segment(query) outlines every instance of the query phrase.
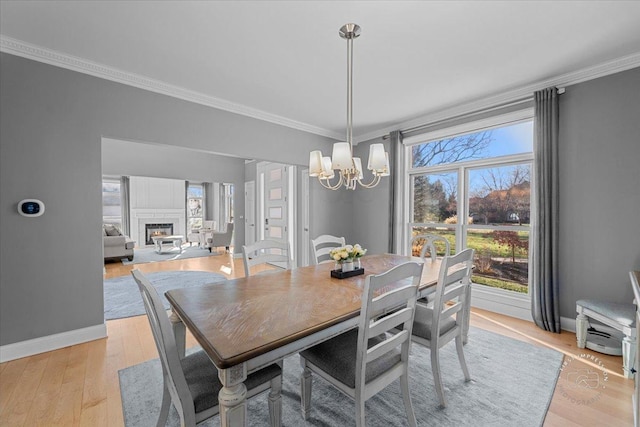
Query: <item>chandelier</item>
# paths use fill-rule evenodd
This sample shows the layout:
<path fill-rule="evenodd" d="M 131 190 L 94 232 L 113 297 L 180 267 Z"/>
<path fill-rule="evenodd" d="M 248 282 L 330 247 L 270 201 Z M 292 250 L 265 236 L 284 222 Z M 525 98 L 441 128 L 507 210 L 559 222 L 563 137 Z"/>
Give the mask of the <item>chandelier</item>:
<path fill-rule="evenodd" d="M 365 188 L 374 188 L 380 181 L 382 176 L 390 176 L 390 171 L 388 153 L 384 151 L 384 147 L 382 143 L 371 144 L 370 149 L 367 168 L 373 173 L 373 179 L 368 183 L 363 183 L 363 172 L 361 159 L 353 156 L 352 105 L 353 101 L 352 90 L 353 50 L 353 40 L 360 35 L 361 29 L 357 24 L 349 23 L 341 27 L 339 31 L 340 36 L 347 40 L 347 125 L 346 142 L 334 143 L 331 157 L 323 157 L 321 150 L 315 150 L 310 153 L 309 172 L 310 177 L 317 177 L 321 185 L 327 189 L 336 190 L 343 186 L 347 189 L 355 190 L 358 183 Z M 337 182 L 332 183 L 336 169 L 339 176 Z"/>

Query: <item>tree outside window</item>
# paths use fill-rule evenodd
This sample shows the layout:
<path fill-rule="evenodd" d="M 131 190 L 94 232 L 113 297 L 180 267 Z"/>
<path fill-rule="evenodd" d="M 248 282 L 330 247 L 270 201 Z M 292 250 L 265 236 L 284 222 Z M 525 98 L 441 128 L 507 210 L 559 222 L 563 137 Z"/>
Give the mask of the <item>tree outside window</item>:
<path fill-rule="evenodd" d="M 204 217 L 204 188 L 203 184 L 199 184 L 189 183 L 187 197 L 187 205 L 188 229 L 197 229 L 202 228 Z"/>
<path fill-rule="evenodd" d="M 411 167 L 409 171 L 411 186 L 412 217 L 409 225 L 412 236 L 426 233 L 442 235 L 449 240 L 453 254 L 457 252 L 456 247 L 476 249 L 473 283 L 519 292 L 528 293 L 529 231 L 531 207 L 531 173 L 533 128 L 532 121 L 528 121 L 473 133 L 453 136 L 411 147 Z M 418 254 L 421 248 L 415 244 L 411 247 L 411 254 Z"/>

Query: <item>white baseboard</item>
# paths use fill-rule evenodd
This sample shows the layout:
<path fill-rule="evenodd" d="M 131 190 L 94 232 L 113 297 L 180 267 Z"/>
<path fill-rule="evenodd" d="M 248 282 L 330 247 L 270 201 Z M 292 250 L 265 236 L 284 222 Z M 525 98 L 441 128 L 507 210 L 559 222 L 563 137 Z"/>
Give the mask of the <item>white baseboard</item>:
<path fill-rule="evenodd" d="M 0 347 L 0 363 L 59 349 L 70 346 L 107 337 L 106 323 L 102 324 L 52 335 L 6 345 Z"/>
<path fill-rule="evenodd" d="M 576 331 L 576 321 L 575 317 L 571 318 L 561 317 L 561 329 L 564 330 L 575 333 Z"/>

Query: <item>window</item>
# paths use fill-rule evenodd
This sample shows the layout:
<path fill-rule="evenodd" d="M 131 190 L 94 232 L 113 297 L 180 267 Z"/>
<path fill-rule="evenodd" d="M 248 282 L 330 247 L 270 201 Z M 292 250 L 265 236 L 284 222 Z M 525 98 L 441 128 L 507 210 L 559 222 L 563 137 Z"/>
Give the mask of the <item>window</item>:
<path fill-rule="evenodd" d="M 187 222 L 188 220 L 187 228 L 188 230 L 202 228 L 204 217 L 204 188 L 203 184 L 189 183 L 187 195 Z"/>
<path fill-rule="evenodd" d="M 102 188 L 103 224 L 112 224 L 116 225 L 122 231 L 122 211 L 121 188 L 120 180 L 110 179 L 103 179 Z"/>
<path fill-rule="evenodd" d="M 442 235 L 450 241 L 452 254 L 464 248 L 475 248 L 475 266 L 472 279 L 474 283 L 515 292 L 528 293 L 529 275 L 529 243 L 531 207 L 531 183 L 533 152 L 533 123 L 531 119 L 471 133 L 462 133 L 413 145 L 408 148 L 409 157 L 409 237 L 425 233 Z M 418 242 L 408 249 L 414 255 L 419 255 L 422 243 Z M 444 255 L 444 248 L 439 248 L 439 255 Z"/>
<path fill-rule="evenodd" d="M 233 222 L 234 212 L 233 195 L 234 197 L 234 188 L 233 184 L 225 183 L 223 184 L 224 192 L 224 207 L 223 205 L 224 213 L 224 222 L 229 223 Z"/>

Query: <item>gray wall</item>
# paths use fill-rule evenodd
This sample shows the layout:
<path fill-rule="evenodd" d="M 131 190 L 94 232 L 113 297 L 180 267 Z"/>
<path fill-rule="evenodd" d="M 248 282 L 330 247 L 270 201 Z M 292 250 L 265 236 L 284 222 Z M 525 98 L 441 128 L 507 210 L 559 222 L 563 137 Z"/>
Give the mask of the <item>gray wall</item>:
<path fill-rule="evenodd" d="M 352 235 L 353 243 L 360 243 L 362 247 L 367 248 L 367 254 L 389 253 L 389 227 L 390 217 L 389 213 L 390 189 L 390 177 L 384 177 L 376 187 L 364 190 L 360 189 L 355 191 L 355 205 L 353 214 Z M 386 151 L 389 151 L 389 142 L 381 139 L 358 144 L 355 149 L 355 155 L 361 158 L 365 168 L 368 159 L 370 144 L 375 143 L 384 143 Z M 363 182 L 369 183 L 372 179 L 369 171 L 365 169 Z"/>
<path fill-rule="evenodd" d="M 0 57 L 0 267 L 0 346 L 101 324 L 103 319 L 101 208 L 101 137 L 135 141 L 146 141 L 232 155 L 242 158 L 258 158 L 285 163 L 305 165 L 312 149 L 330 150 L 331 141 L 319 136 L 234 114 L 2 53 Z M 40 218 L 26 218 L 17 214 L 16 203 L 23 198 L 38 198 L 44 201 L 47 211 Z"/>
<path fill-rule="evenodd" d="M 559 255 L 560 271 L 561 316 L 575 317 L 575 301 L 584 297 L 630 303 L 633 298 L 628 271 L 640 269 L 640 69 L 635 69 L 569 87 L 560 97 L 560 147 L 559 152 L 560 174 L 560 250 Z"/>

